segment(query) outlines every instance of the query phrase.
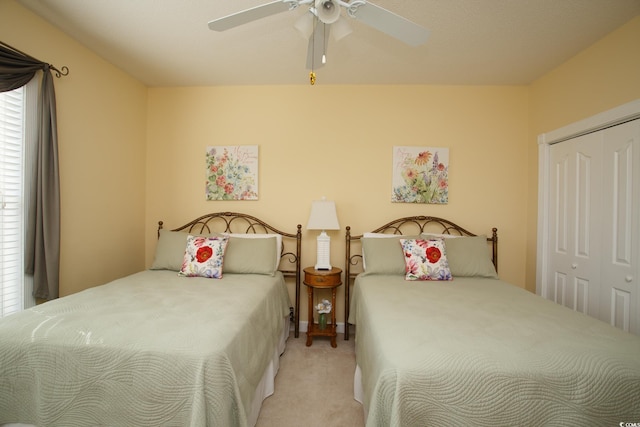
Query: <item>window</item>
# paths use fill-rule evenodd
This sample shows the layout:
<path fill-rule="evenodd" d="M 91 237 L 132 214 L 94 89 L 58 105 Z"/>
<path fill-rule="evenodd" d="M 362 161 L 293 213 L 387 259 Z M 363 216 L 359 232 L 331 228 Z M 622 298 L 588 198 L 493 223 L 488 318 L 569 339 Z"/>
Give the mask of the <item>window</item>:
<path fill-rule="evenodd" d="M 27 194 L 24 170 L 28 163 L 24 160 L 29 148 L 25 135 L 32 133 L 31 124 L 35 125 L 32 115 L 36 108 L 27 109 L 27 103 L 31 107 L 35 107 L 35 101 L 33 97 L 37 91 L 37 79 L 33 79 L 28 85 L 9 92 L 0 92 L 0 317 L 20 311 L 29 306 L 33 306 L 35 302 L 31 296 L 32 282 L 30 277 L 24 277 L 24 246 L 25 202 Z"/>
<path fill-rule="evenodd" d="M 23 305 L 23 229 L 22 212 L 23 158 L 24 88 L 20 88 L 13 91 L 0 93 L 0 315 L 5 316 L 20 310 Z"/>

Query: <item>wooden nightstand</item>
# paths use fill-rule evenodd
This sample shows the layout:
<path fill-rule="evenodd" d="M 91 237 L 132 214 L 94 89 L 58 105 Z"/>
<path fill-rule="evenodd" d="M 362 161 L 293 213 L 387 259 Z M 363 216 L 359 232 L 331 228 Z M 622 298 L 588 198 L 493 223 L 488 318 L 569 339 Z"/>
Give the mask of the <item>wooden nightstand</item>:
<path fill-rule="evenodd" d="M 304 283 L 307 287 L 308 295 L 308 316 L 307 337 L 306 346 L 311 346 L 312 342 L 314 336 L 327 336 L 331 338 L 331 345 L 333 348 L 337 347 L 336 338 L 336 320 L 335 316 L 336 308 L 336 289 L 342 284 L 341 279 L 342 270 L 338 268 L 334 267 L 330 270 L 317 270 L 313 267 L 308 267 L 304 269 Z M 331 316 L 331 321 L 324 330 L 320 330 L 314 319 L 315 306 L 314 305 L 314 289 L 324 289 L 331 290 L 332 297 L 331 301 L 332 305 Z"/>

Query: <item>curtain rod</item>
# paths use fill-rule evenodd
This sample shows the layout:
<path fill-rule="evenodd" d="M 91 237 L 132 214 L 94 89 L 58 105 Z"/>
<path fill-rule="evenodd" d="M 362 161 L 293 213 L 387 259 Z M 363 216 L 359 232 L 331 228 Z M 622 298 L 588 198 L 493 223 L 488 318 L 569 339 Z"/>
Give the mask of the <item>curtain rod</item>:
<path fill-rule="evenodd" d="M 59 78 L 63 76 L 67 76 L 69 73 L 69 68 L 66 66 L 62 66 L 61 70 L 55 67 L 54 65 L 46 63 L 37 59 L 2 41 L 0 41 L 0 45 L 2 45 L 33 60 L 38 62 L 42 62 L 43 64 L 47 64 L 50 69 L 53 70 L 57 78 Z"/>

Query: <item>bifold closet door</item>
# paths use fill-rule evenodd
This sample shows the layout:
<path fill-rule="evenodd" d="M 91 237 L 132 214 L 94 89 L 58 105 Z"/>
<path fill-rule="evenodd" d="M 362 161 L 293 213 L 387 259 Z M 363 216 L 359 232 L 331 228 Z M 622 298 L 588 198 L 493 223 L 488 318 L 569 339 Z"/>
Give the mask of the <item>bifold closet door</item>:
<path fill-rule="evenodd" d="M 572 309 L 598 318 L 600 290 L 599 285 L 601 258 L 603 254 L 601 241 L 602 209 L 601 197 L 602 193 L 602 157 L 603 135 L 598 132 L 575 138 L 550 146 L 550 158 L 549 237 L 548 241 L 549 263 L 547 273 L 547 298 Z"/>
<path fill-rule="evenodd" d="M 602 222 L 603 230 L 601 286 L 600 299 L 600 319 L 629 332 L 640 334 L 640 287 L 638 279 L 640 252 L 640 118 L 602 131 L 604 135 L 603 173 L 603 186 L 604 198 L 599 202 L 604 208 Z"/>
<path fill-rule="evenodd" d="M 602 320 L 628 332 L 640 334 L 640 287 L 638 277 L 640 258 L 640 118 L 632 121 L 558 143 L 550 146 L 549 177 L 549 222 L 547 247 L 549 259 L 546 275 L 546 297 L 560 304 Z"/>

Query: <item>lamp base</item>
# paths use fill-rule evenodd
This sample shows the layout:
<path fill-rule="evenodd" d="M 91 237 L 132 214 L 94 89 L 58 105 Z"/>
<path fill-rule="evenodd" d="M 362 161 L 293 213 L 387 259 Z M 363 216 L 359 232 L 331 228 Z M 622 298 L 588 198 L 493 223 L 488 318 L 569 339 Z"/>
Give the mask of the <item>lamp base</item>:
<path fill-rule="evenodd" d="M 321 234 L 317 238 L 317 261 L 315 266 L 315 270 L 331 270 L 332 268 L 330 264 L 330 238 L 323 229 Z"/>

